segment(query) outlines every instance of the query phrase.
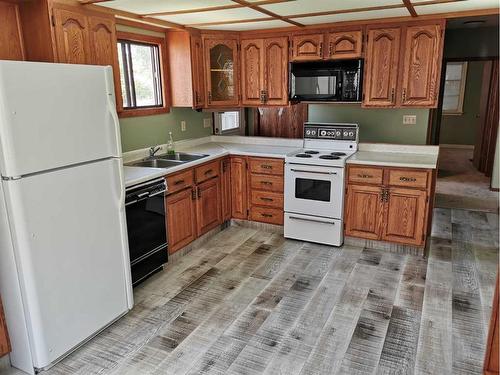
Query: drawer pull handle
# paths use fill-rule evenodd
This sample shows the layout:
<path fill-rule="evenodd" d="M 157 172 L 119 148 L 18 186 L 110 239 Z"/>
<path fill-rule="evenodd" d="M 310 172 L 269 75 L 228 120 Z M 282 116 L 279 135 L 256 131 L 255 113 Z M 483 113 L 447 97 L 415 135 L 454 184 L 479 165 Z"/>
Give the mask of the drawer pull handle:
<path fill-rule="evenodd" d="M 264 217 L 270 218 L 274 216 L 272 214 L 262 213 L 261 212 L 261 216 Z"/>
<path fill-rule="evenodd" d="M 358 174 L 357 176 L 360 178 L 373 178 L 373 177 L 372 175 L 364 174 Z"/>
<path fill-rule="evenodd" d="M 268 201 L 270 202 L 275 201 L 271 198 L 265 197 L 260 197 L 260 200 L 264 201 Z"/>
<path fill-rule="evenodd" d="M 405 182 L 415 182 L 416 180 L 416 178 L 410 177 L 403 177 L 405 176 L 401 177 L 400 176 L 399 180 Z"/>
<path fill-rule="evenodd" d="M 272 166 L 270 165 L 261 165 L 261 168 L 266 169 L 272 169 Z"/>
<path fill-rule="evenodd" d="M 206 171 L 205 170 L 204 174 L 207 175 L 211 174 L 213 171 L 213 169 L 210 169 Z"/>
<path fill-rule="evenodd" d="M 261 181 L 261 184 L 267 185 L 271 185 L 274 183 L 267 181 Z"/>
<path fill-rule="evenodd" d="M 183 179 L 179 179 L 181 180 L 176 180 L 174 183 L 174 185 L 178 185 L 183 183 L 186 181 Z"/>

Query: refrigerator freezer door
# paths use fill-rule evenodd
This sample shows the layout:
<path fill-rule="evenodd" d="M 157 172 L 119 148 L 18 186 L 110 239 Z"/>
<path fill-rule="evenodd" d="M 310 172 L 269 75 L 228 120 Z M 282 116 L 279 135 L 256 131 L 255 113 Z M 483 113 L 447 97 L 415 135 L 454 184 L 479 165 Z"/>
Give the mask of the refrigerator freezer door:
<path fill-rule="evenodd" d="M 121 157 L 121 148 L 118 119 L 116 112 L 112 71 L 111 67 L 65 64 L 41 63 L 13 61 L 0 61 L 0 172 L 3 177 L 14 177 L 109 157 Z"/>
<path fill-rule="evenodd" d="M 30 336 L 34 367 L 43 368 L 129 310 L 133 302 L 124 207 L 124 191 L 121 164 L 121 159 L 109 159 L 75 167 L 39 174 L 16 180 L 3 181 L 14 250 L 20 282 L 23 287 L 22 295 Z"/>

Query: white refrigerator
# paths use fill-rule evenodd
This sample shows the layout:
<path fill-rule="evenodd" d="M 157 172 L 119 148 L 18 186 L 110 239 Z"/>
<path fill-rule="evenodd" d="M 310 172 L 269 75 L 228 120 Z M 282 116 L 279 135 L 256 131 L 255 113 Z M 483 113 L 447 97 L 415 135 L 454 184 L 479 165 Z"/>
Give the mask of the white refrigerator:
<path fill-rule="evenodd" d="M 133 304 L 124 203 L 124 193 L 119 126 L 115 105 L 112 71 L 110 67 L 6 61 L 0 61 L 0 288 L 12 347 L 10 358 L 13 366 L 32 374 L 37 369 L 46 369 L 91 337 L 129 311 Z"/>

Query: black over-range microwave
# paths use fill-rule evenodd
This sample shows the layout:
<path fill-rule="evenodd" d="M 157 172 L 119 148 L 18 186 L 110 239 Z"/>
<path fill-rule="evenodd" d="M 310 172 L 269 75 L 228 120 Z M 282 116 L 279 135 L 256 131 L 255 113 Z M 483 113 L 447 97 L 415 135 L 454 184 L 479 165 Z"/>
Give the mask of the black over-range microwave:
<path fill-rule="evenodd" d="M 311 62 L 294 62 L 290 63 L 290 100 L 293 102 L 305 101 L 334 102 L 360 102 L 362 99 L 362 83 L 363 59 L 357 59 L 355 60 L 319 61 Z"/>

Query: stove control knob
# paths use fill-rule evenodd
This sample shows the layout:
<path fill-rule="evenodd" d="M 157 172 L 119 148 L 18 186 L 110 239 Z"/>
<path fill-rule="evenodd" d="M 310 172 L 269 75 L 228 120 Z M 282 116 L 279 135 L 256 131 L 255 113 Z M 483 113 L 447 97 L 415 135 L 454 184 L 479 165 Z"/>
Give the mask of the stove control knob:
<path fill-rule="evenodd" d="M 325 130 L 321 130 L 320 132 L 320 136 L 326 136 L 327 135 L 327 131 Z"/>
<path fill-rule="evenodd" d="M 352 131 L 350 131 L 349 134 L 350 137 L 354 137 L 354 132 Z"/>

